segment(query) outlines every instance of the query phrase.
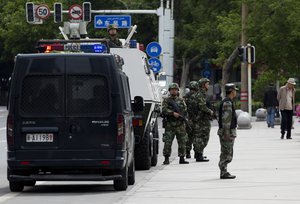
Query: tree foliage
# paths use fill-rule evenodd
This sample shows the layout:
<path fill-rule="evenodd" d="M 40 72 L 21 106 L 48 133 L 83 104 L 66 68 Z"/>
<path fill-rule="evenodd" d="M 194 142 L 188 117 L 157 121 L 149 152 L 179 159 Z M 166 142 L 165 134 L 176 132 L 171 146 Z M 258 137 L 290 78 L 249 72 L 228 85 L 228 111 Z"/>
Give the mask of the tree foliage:
<path fill-rule="evenodd" d="M 174 14 L 176 30 L 175 31 L 175 60 L 178 65 L 182 65 L 182 58 L 192 59 L 196 56 L 200 56 L 200 60 L 207 59 L 220 67 L 222 66 L 240 43 L 241 29 L 241 7 L 243 1 L 248 5 L 249 11 L 246 30 L 248 41 L 256 47 L 256 60 L 255 69 L 260 69 L 262 74 L 266 70 L 271 70 L 283 77 L 297 77 L 300 73 L 300 0 L 229 0 L 225 1 L 215 0 L 175 0 L 175 7 Z M 9 1 L 5 0 L 0 0 L 0 60 L 5 61 L 12 61 L 13 57 L 18 53 L 26 53 L 35 51 L 35 44 L 37 40 L 44 38 L 63 38 L 59 33 L 58 26 L 63 24 L 54 24 L 52 16 L 41 25 L 31 25 L 26 22 L 25 15 L 25 0 L 19 0 Z M 160 4 L 160 0 L 90 0 L 93 9 L 157 9 Z M 158 33 L 158 17 L 154 15 L 132 15 L 133 24 L 138 24 L 138 31 L 135 37 L 141 42 L 145 44 L 157 39 Z M 90 37 L 103 37 L 107 35 L 106 29 L 94 29 L 92 21 L 88 26 L 88 32 Z M 63 4 L 65 11 L 73 4 L 80 4 L 85 0 L 60 0 Z M 53 11 L 53 3 L 59 0 L 39 0 L 34 3 L 46 3 Z M 122 38 L 127 36 L 127 30 L 122 30 L 121 34 Z M 238 59 L 233 66 L 237 67 L 239 62 Z M 64 14 L 64 19 L 68 18 L 67 14 Z"/>

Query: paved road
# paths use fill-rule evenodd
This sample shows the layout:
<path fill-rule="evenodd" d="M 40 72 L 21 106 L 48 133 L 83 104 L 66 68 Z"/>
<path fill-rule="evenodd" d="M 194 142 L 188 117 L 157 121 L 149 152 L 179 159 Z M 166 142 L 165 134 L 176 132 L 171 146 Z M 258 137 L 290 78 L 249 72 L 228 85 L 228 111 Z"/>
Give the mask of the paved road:
<path fill-rule="evenodd" d="M 279 127 L 277 126 L 273 129 L 267 128 L 265 122 L 252 122 L 253 129 L 238 130 L 238 137 L 235 144 L 234 160 L 229 166 L 229 171 L 238 177 L 234 180 L 220 180 L 218 166 L 220 144 L 216 135 L 217 127 L 213 126 L 211 132 L 211 138 L 205 153 L 211 161 L 207 163 L 196 163 L 194 159 L 190 159 L 190 165 L 178 165 L 176 141 L 173 145 L 172 163 L 167 166 L 162 165 L 163 158 L 161 152 L 161 144 L 158 166 L 148 171 L 137 171 L 137 181 L 134 186 L 130 186 L 126 192 L 118 192 L 114 191 L 110 182 L 38 182 L 37 187 L 26 187 L 23 193 L 10 193 L 6 177 L 6 161 L 5 122 L 6 112 L 0 109 L 0 203 L 8 204 L 55 203 L 123 203 L 127 204 L 136 203 L 140 204 L 179 203 L 214 203 L 246 204 L 259 203 L 273 204 L 282 203 L 300 203 L 300 123 L 296 120 L 292 134 L 293 140 L 281 140 Z"/>
<path fill-rule="evenodd" d="M 123 199 L 126 193 L 130 191 L 135 186 L 129 186 L 126 192 L 118 192 L 113 189 L 112 181 L 102 182 L 37 182 L 36 187 L 26 187 L 22 193 L 11 193 L 8 186 L 8 182 L 6 178 L 6 168 L 7 170 L 6 161 L 6 122 L 7 112 L 5 107 L 0 107 L 0 204 L 18 204 L 49 203 L 62 204 L 66 203 L 70 204 L 95 203 L 115 203 Z M 163 160 L 161 154 L 158 159 L 159 165 L 147 171 L 136 171 L 136 185 L 144 181 L 150 173 L 157 171 L 161 168 L 161 164 Z M 159 122 L 159 131 L 162 132 L 161 127 Z M 163 148 L 161 144 L 159 148 Z"/>
<path fill-rule="evenodd" d="M 234 180 L 220 180 L 218 166 L 220 147 L 217 135 L 217 127 L 212 127 L 210 141 L 205 153 L 211 161 L 207 163 L 196 163 L 194 159 L 190 159 L 191 163 L 187 165 L 179 165 L 176 158 L 169 166 L 165 166 L 148 176 L 148 179 L 132 188 L 119 203 L 123 203 L 127 204 L 136 203 L 150 204 L 170 203 L 174 204 L 179 203 L 197 203 L 214 204 L 219 203 L 242 204 L 255 203 L 273 204 L 300 203 L 300 123 L 295 119 L 295 128 L 292 132 L 293 140 L 281 140 L 279 126 L 273 128 L 267 128 L 265 122 L 253 122 L 253 129 L 238 130 L 238 137 L 235 144 L 234 153 L 234 160 L 229 166 L 228 170 L 238 177 Z"/>

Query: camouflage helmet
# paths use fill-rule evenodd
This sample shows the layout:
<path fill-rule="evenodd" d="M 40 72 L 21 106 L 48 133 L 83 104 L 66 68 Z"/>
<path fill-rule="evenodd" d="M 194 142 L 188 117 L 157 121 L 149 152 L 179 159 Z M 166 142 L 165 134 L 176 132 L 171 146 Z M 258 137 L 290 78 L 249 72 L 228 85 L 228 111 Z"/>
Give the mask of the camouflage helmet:
<path fill-rule="evenodd" d="M 191 81 L 189 84 L 189 88 L 191 89 L 198 90 L 199 88 L 198 82 L 196 81 Z"/>
<path fill-rule="evenodd" d="M 175 89 L 179 90 L 179 87 L 177 83 L 171 83 L 169 86 L 168 90 L 170 91 L 170 89 Z"/>
<path fill-rule="evenodd" d="M 206 83 L 211 81 L 207 78 L 201 78 L 198 82 L 199 87 L 201 87 Z"/>
<path fill-rule="evenodd" d="M 118 30 L 118 29 L 117 25 L 114 24 L 110 24 L 109 26 L 108 24 L 107 31 L 108 33 L 111 29 L 115 29 Z"/>

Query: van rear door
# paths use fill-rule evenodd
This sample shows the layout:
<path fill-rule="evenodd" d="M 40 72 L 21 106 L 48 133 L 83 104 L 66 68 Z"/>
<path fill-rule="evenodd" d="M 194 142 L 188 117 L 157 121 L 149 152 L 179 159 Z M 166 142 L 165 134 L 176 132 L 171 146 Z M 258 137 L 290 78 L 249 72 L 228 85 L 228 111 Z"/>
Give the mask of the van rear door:
<path fill-rule="evenodd" d="M 15 137 L 15 148 L 24 150 L 29 149 L 41 150 L 46 149 L 57 149 L 59 146 L 59 138 L 65 134 L 64 113 L 64 88 L 60 88 L 64 86 L 64 59 L 61 57 L 46 56 L 42 57 L 35 55 L 28 55 L 17 60 L 16 68 L 16 72 L 13 77 L 13 86 L 15 87 L 11 96 L 13 103 L 12 111 L 10 111 L 11 116 L 15 122 L 15 128 L 16 132 Z M 19 156 L 27 157 L 21 152 Z M 39 157 L 41 155 L 37 154 L 33 156 Z"/>
<path fill-rule="evenodd" d="M 111 85 L 112 81 L 110 71 L 111 62 L 108 57 L 86 56 L 70 56 L 66 57 L 66 117 L 66 129 L 67 135 L 63 139 L 60 147 L 64 149 L 107 150 L 107 151 L 98 152 L 105 155 L 97 155 L 106 158 L 112 158 L 114 155 L 114 151 L 112 151 L 116 142 L 117 130 L 117 116 L 111 113 L 112 106 L 111 91 Z"/>

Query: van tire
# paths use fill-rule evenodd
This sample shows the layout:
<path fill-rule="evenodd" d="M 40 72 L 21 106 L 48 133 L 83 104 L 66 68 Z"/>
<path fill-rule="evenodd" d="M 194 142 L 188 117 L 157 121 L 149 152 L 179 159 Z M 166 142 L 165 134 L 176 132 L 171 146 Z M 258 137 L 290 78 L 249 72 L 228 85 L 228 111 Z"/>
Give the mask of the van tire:
<path fill-rule="evenodd" d="M 23 182 L 17 181 L 19 182 L 14 181 L 10 181 L 9 183 L 9 187 L 12 193 L 13 192 L 22 192 L 24 188 L 24 186 Z"/>
<path fill-rule="evenodd" d="M 151 151 L 150 143 L 151 145 L 150 138 L 150 129 L 149 126 L 146 130 L 145 134 L 140 143 L 135 146 L 135 165 L 136 169 L 141 170 L 149 170 L 151 166 Z"/>
<path fill-rule="evenodd" d="M 135 162 L 134 159 L 131 163 L 130 167 L 129 165 L 128 176 L 128 185 L 134 185 L 135 181 Z"/>
<path fill-rule="evenodd" d="M 127 166 L 122 170 L 121 171 L 122 178 L 121 179 L 117 179 L 113 181 L 113 185 L 115 190 L 118 191 L 125 191 L 127 189 L 128 185 L 128 168 Z"/>
<path fill-rule="evenodd" d="M 153 131 L 153 154 L 151 160 L 151 166 L 156 166 L 158 161 L 158 157 L 159 145 L 159 136 L 158 127 L 157 120 L 156 120 Z"/>

